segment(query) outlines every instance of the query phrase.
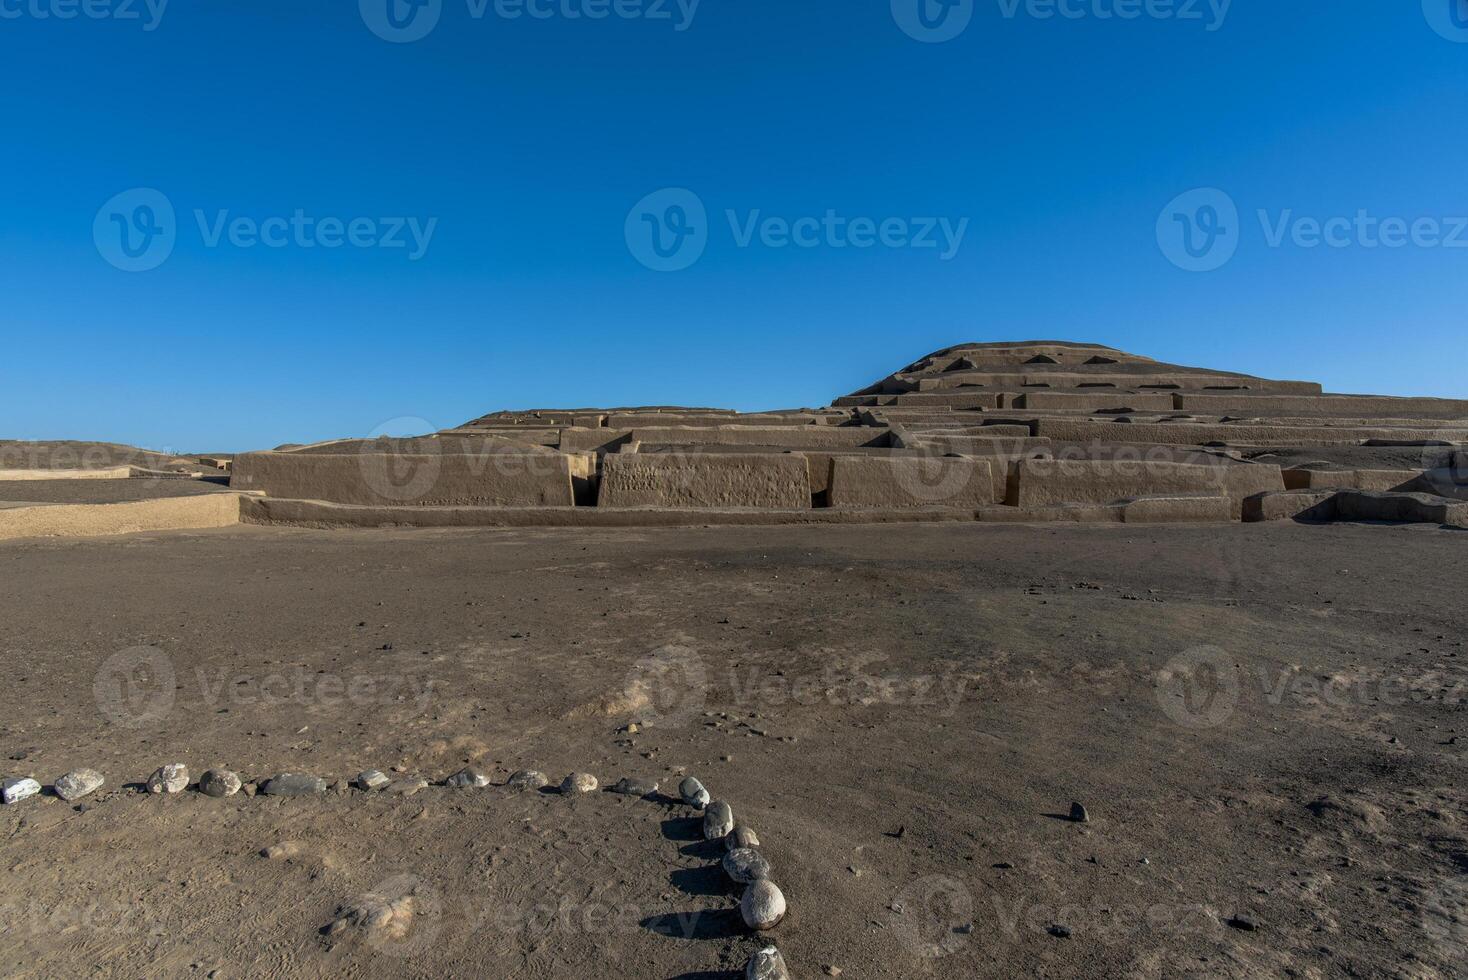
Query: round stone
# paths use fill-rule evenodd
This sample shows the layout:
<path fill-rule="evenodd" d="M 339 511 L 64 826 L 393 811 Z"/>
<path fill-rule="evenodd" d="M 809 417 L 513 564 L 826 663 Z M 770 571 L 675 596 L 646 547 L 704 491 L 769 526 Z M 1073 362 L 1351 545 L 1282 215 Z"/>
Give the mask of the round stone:
<path fill-rule="evenodd" d="M 365 791 L 372 791 L 380 789 L 388 785 L 391 781 L 389 777 L 381 771 L 376 769 L 368 769 L 358 774 L 356 781 L 359 788 Z"/>
<path fill-rule="evenodd" d="M 744 975 L 746 980 L 790 980 L 790 975 L 780 952 L 774 947 L 768 947 L 754 953 L 748 962 Z"/>
<path fill-rule="evenodd" d="M 148 777 L 146 784 L 148 791 L 153 794 L 174 794 L 182 792 L 186 789 L 189 781 L 189 773 L 186 765 L 179 763 L 165 764 L 156 770 Z"/>
<path fill-rule="evenodd" d="M 199 789 L 206 795 L 219 798 L 231 796 L 241 790 L 242 782 L 240 778 L 235 772 L 225 769 L 209 769 L 202 774 L 199 781 Z"/>
<path fill-rule="evenodd" d="M 560 792 L 567 795 L 580 794 L 593 792 L 597 789 L 599 784 L 596 777 L 587 773 L 578 772 L 569 774 L 560 785 Z"/>
<path fill-rule="evenodd" d="M 756 848 L 760 846 L 759 839 L 753 830 L 745 825 L 739 823 L 725 839 L 727 851 L 743 848 Z"/>
<path fill-rule="evenodd" d="M 768 879 L 761 879 L 754 882 L 745 892 L 741 900 L 740 907 L 742 918 L 748 927 L 757 931 L 766 931 L 774 929 L 784 919 L 787 908 L 785 899 L 779 888 Z"/>
<path fill-rule="evenodd" d="M 734 828 L 734 819 L 731 807 L 726 802 L 718 801 L 709 804 L 705 810 L 703 829 L 705 839 L 710 841 L 724 839 Z"/>
<path fill-rule="evenodd" d="M 67 802 L 75 800 L 94 792 L 104 784 L 105 778 L 101 773 L 93 769 L 81 768 L 67 773 L 55 781 L 53 788 L 57 795 Z"/>
<path fill-rule="evenodd" d="M 699 809 L 705 808 L 710 801 L 710 794 L 699 780 L 689 775 L 680 784 L 679 791 L 684 803 Z"/>
<path fill-rule="evenodd" d="M 548 785 L 549 780 L 543 773 L 531 770 L 522 770 L 511 775 L 506 785 L 511 789 L 518 791 L 527 791 L 538 790 Z"/>
<path fill-rule="evenodd" d="M 751 884 L 756 881 L 770 877 L 770 866 L 768 860 L 759 852 L 752 849 L 742 848 L 729 851 L 723 858 L 722 866 L 731 879 L 740 884 Z"/>
<path fill-rule="evenodd" d="M 491 782 L 489 776 L 477 768 L 473 767 L 467 767 L 447 778 L 446 784 L 452 788 L 463 789 L 479 789 L 489 786 Z"/>

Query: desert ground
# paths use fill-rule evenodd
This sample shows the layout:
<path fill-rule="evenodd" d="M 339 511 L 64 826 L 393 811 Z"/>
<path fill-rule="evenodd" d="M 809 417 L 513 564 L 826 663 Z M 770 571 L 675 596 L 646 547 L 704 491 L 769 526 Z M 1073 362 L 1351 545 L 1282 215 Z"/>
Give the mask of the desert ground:
<path fill-rule="evenodd" d="M 1461 630 L 1466 532 L 1443 527 L 1275 522 L 1139 526 L 940 524 L 639 529 L 318 530 L 251 526 L 96 538 L 0 541 L 0 663 L 7 679 L 0 742 L 5 775 L 51 780 L 84 765 L 107 775 L 103 789 L 71 804 L 49 794 L 0 809 L 6 977 L 737 977 L 765 939 L 748 932 L 695 811 L 676 800 L 679 779 L 693 773 L 759 836 L 790 911 L 772 935 L 795 977 L 1452 977 L 1468 964 L 1468 667 Z M 311 772 L 341 785 L 314 797 L 149 795 L 140 782 L 165 762 L 234 768 L 249 782 L 283 772 Z M 571 771 L 658 781 L 659 797 L 514 791 L 500 784 L 519 769 L 542 770 L 555 786 Z M 330 926 L 365 900 L 413 899 L 410 929 L 393 937 Z M 368 767 L 433 783 L 413 793 L 360 791 L 344 782 Z M 495 785 L 458 791 L 438 783 L 468 763 L 483 767 Z"/>

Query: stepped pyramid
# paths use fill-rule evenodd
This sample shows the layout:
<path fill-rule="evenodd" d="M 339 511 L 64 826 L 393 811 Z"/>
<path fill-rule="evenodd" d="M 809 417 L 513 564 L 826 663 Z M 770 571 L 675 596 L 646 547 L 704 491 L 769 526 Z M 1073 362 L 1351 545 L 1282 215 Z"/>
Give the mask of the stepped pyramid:
<path fill-rule="evenodd" d="M 357 440 L 242 457 L 234 463 L 237 486 L 300 504 L 275 509 L 325 521 L 321 507 L 387 508 L 391 513 L 357 518 L 415 522 L 634 524 L 638 523 L 933 520 L 1154 522 L 1332 518 L 1467 521 L 1468 400 L 1325 394 L 1319 384 L 1170 364 L 1100 345 L 1060 340 L 959 344 L 930 354 L 824 408 L 744 414 L 718 409 L 667 406 L 502 411 L 414 440 Z"/>

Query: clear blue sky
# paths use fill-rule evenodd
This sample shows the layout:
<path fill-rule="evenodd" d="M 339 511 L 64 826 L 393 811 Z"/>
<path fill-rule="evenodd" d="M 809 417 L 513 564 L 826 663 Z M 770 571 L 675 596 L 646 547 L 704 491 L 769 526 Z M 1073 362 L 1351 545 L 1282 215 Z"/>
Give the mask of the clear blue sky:
<path fill-rule="evenodd" d="M 400 416 L 445 427 L 498 408 L 683 402 L 746 409 L 818 405 L 953 342 L 1045 337 L 1099 342 L 1177 362 L 1322 381 L 1332 390 L 1467 396 L 1468 246 L 1366 247 L 1372 234 L 1335 227 L 1343 247 L 1315 246 L 1295 218 L 1432 219 L 1441 238 L 1468 237 L 1451 219 L 1468 215 L 1468 13 L 1449 0 L 1236 0 L 1220 20 L 1217 0 L 1176 0 L 1136 19 L 1106 18 L 1129 0 L 1063 0 L 1072 17 L 1038 17 L 1053 5 L 976 0 L 946 13 L 878 0 L 701 0 L 690 20 L 685 0 L 535 0 L 549 17 L 503 17 L 494 0 L 439 0 L 416 12 L 403 0 L 329 3 L 246 0 L 158 3 L 86 0 L 107 17 L 57 18 L 82 0 L 0 0 L 0 59 L 9 81 L 0 97 L 1 438 L 102 438 L 176 450 L 237 450 L 370 432 Z M 783 248 L 778 226 L 740 241 L 752 218 L 824 218 L 920 232 L 925 218 L 967 221 L 959 248 L 855 247 L 823 231 Z M 359 241 L 391 236 L 392 217 L 432 223 L 426 249 L 352 246 L 272 231 L 283 248 L 210 237 L 223 216 L 264 226 L 299 213 L 312 221 L 360 219 Z M 662 188 L 686 188 L 706 210 L 698 260 L 680 271 L 654 271 L 638 259 L 645 214 L 672 222 L 666 196 L 636 213 L 633 205 Z M 1166 215 L 1168 202 L 1195 188 L 1219 188 L 1238 209 L 1232 259 L 1211 272 L 1180 269 L 1165 229 L 1207 219 L 1196 196 Z M 168 239 L 173 251 L 152 271 L 122 272 L 119 236 L 163 227 L 122 191 L 155 188 L 177 215 Z M 368 28 L 413 30 L 436 12 L 437 22 L 421 40 L 391 44 Z"/>

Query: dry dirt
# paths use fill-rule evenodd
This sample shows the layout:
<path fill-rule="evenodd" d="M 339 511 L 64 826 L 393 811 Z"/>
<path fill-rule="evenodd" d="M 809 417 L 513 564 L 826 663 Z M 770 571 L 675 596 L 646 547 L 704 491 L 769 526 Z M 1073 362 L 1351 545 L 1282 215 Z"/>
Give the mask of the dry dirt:
<path fill-rule="evenodd" d="M 307 798 L 147 796 L 135 786 L 163 762 L 234 767 L 248 780 L 291 769 L 344 779 L 369 766 L 440 779 L 472 760 L 503 780 L 517 768 L 655 778 L 674 793 L 680 772 L 695 773 L 758 833 L 792 909 L 775 936 L 796 977 L 912 977 L 1451 976 L 1468 960 L 1468 660 L 1462 644 L 1466 533 L 1422 526 L 919 526 L 636 530 L 320 531 L 262 528 L 0 544 L 3 775 L 52 779 L 79 765 L 105 771 L 107 787 L 75 805 L 47 796 L 0 809 L 2 973 L 13 976 L 733 978 L 756 947 L 688 807 L 598 793 L 579 798 L 433 786 L 408 797 L 352 791 Z M 412 927 L 400 940 L 324 930 L 361 895 L 412 896 Z M 272 861 L 260 849 L 295 841 L 295 857 Z M 1089 823 L 1066 820 L 1072 800 L 1089 808 Z"/>

